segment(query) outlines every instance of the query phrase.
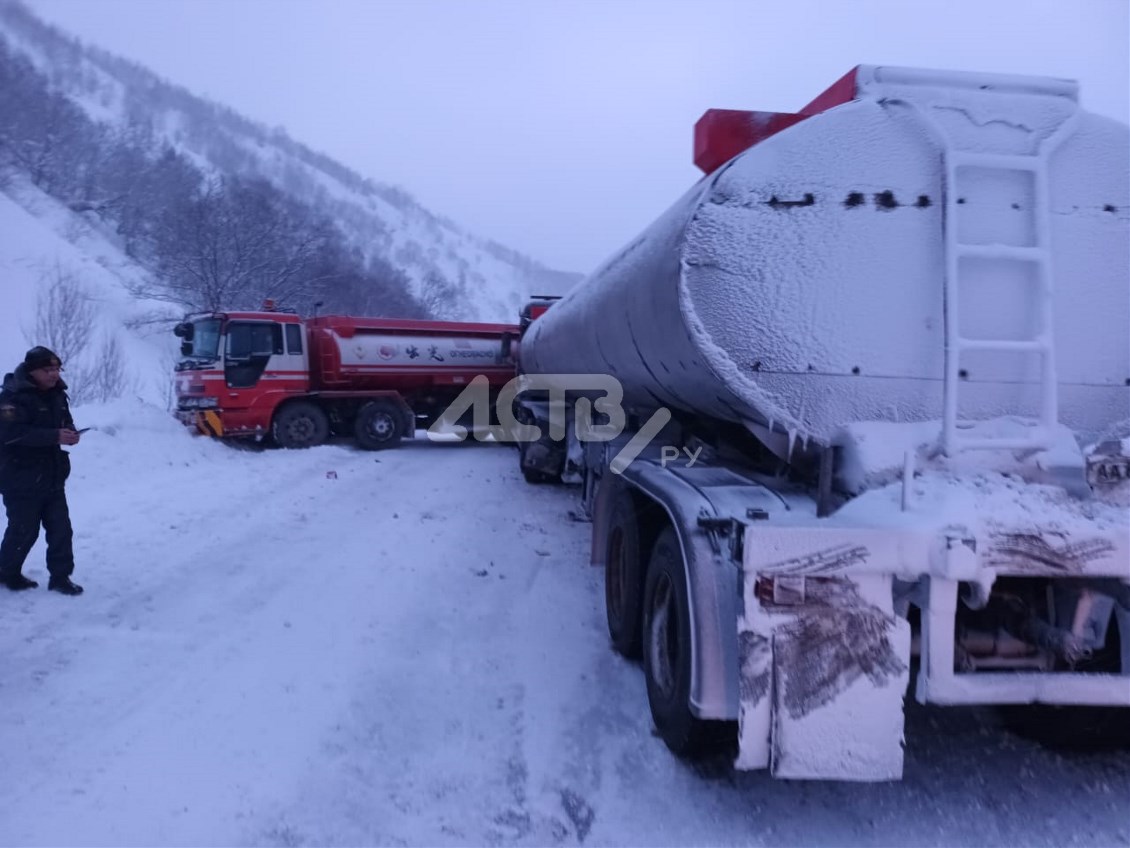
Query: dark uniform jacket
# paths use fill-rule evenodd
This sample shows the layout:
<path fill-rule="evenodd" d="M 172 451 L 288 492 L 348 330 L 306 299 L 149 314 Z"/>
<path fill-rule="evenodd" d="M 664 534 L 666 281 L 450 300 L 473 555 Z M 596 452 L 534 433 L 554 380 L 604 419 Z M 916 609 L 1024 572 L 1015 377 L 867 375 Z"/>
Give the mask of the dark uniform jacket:
<path fill-rule="evenodd" d="M 62 489 L 70 471 L 70 456 L 60 447 L 58 430 L 74 427 L 63 381 L 59 381 L 54 388 L 44 391 L 35 385 L 22 364 L 4 378 L 0 399 L 0 494 L 45 493 Z"/>

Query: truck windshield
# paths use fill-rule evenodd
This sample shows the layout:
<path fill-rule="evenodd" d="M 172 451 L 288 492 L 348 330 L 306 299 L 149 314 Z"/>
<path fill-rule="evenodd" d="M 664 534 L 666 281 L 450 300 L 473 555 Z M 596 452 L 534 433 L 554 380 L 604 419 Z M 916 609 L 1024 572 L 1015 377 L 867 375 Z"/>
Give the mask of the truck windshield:
<path fill-rule="evenodd" d="M 191 347 L 190 351 L 186 350 L 184 354 L 191 358 L 199 359 L 214 360 L 218 357 L 221 323 L 219 318 L 204 319 L 193 322 L 192 337 L 186 341 L 186 345 Z"/>

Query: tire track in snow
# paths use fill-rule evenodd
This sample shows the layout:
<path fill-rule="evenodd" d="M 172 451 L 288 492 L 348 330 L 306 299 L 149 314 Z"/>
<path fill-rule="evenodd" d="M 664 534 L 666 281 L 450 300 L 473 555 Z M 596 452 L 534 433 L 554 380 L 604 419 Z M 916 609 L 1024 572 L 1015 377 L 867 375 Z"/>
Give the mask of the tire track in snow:
<path fill-rule="evenodd" d="M 325 739 L 326 760 L 304 784 L 297 802 L 282 806 L 246 838 L 248 842 L 335 844 L 538 845 L 572 843 L 590 815 L 580 793 L 562 787 L 554 754 L 561 703 L 557 674 L 587 663 L 576 642 L 585 643 L 595 595 L 595 577 L 578 565 L 587 548 L 588 527 L 559 521 L 575 503 L 572 489 L 529 489 L 519 478 L 512 451 L 484 455 L 486 447 L 471 448 L 431 498 L 400 514 L 421 523 L 409 584 L 399 586 L 401 606 L 381 616 L 378 638 L 384 650 L 372 658 L 347 719 Z M 603 640 L 594 638 L 592 651 L 604 651 Z M 470 497 L 474 510 L 455 506 Z"/>

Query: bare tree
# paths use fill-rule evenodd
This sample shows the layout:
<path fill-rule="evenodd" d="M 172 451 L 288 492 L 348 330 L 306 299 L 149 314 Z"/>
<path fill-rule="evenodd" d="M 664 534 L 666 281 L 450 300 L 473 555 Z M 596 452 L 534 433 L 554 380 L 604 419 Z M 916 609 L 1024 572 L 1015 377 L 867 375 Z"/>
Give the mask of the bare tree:
<path fill-rule="evenodd" d="M 65 362 L 78 359 L 86 350 L 94 330 L 95 312 L 92 301 L 73 270 L 64 266 L 57 260 L 54 265 L 41 273 L 34 329 L 31 333 L 24 329 L 23 334 L 29 346 L 42 345 L 51 349 Z"/>
<path fill-rule="evenodd" d="M 171 411 L 175 409 L 177 401 L 174 381 L 167 376 L 174 373 L 175 368 L 181 357 L 177 348 L 171 344 L 161 349 L 159 360 L 161 365 L 160 374 L 157 384 L 157 390 L 165 396 L 166 410 Z"/>
<path fill-rule="evenodd" d="M 53 194 L 67 193 L 79 172 L 87 171 L 80 159 L 89 159 L 90 155 L 81 152 L 90 149 L 89 136 L 93 134 L 94 125 L 77 106 L 60 93 L 51 89 L 45 78 L 35 73 L 26 59 L 16 58 L 4 62 L 5 69 L 0 69 L 0 155 L 4 163 L 22 169 L 37 186 Z"/>
<path fill-rule="evenodd" d="M 148 287 L 140 294 L 193 309 L 213 310 L 254 306 L 267 297 L 286 303 L 317 292 L 324 279 L 318 272 L 324 246 L 333 236 L 332 226 L 263 181 L 227 180 L 211 180 L 200 191 L 166 211 L 159 221 L 153 242 L 160 287 Z"/>
<path fill-rule="evenodd" d="M 428 272 L 424 279 L 418 299 L 429 316 L 438 319 L 449 319 L 454 317 L 458 293 L 458 288 L 439 272 L 433 270 Z"/>
<path fill-rule="evenodd" d="M 117 335 L 107 334 L 103 338 L 94 363 L 77 369 L 74 379 L 74 385 L 70 387 L 70 393 L 76 404 L 88 402 L 106 402 L 122 396 L 126 391 L 128 384 L 123 353 Z"/>
<path fill-rule="evenodd" d="M 95 329 L 96 319 L 94 304 L 75 273 L 57 260 L 55 265 L 41 273 L 34 332 L 23 331 L 28 346 L 43 345 L 53 350 L 63 362 L 69 364 L 68 386 L 72 400 L 77 404 L 93 401 L 105 402 L 121 396 L 128 389 L 123 352 L 117 337 L 109 334 L 104 336 L 96 356 L 91 362 L 86 356 Z"/>
<path fill-rule="evenodd" d="M 157 332 L 165 333 L 171 332 L 172 327 L 182 318 L 183 313 L 174 310 L 168 306 L 147 309 L 128 317 L 123 320 L 123 326 L 127 329 L 145 335 L 152 335 Z"/>

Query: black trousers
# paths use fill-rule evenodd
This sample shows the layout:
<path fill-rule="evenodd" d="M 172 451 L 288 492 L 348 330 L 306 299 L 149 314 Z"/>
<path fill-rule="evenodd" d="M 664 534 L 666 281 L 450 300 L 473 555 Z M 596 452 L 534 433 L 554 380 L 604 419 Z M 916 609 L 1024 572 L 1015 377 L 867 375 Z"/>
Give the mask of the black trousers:
<path fill-rule="evenodd" d="M 40 525 L 44 528 L 47 544 L 46 562 L 49 574 L 53 577 L 69 577 L 74 571 L 73 534 L 65 492 L 62 488 L 51 492 L 8 494 L 2 496 L 7 515 L 7 528 L 0 546 L 0 582 L 19 575 L 28 554 L 38 538 Z"/>

